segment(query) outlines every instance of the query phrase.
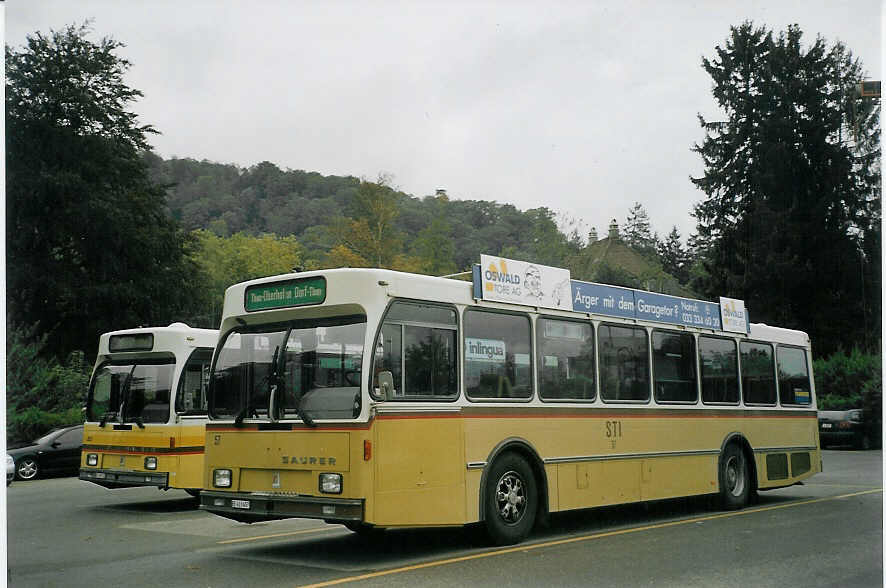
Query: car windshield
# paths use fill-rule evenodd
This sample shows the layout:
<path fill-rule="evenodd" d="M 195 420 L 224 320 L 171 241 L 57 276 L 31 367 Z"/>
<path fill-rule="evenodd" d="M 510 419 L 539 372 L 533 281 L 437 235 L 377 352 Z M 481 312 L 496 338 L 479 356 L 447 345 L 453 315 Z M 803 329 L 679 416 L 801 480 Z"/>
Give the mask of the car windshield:
<path fill-rule="evenodd" d="M 91 383 L 87 400 L 87 418 L 93 421 L 116 420 L 122 422 L 163 423 L 168 422 L 170 411 L 170 399 L 175 362 L 173 358 L 159 362 L 119 362 L 105 363 L 98 368 Z"/>
<path fill-rule="evenodd" d="M 246 418 L 301 419 L 310 424 L 315 419 L 353 419 L 359 414 L 361 371 L 366 319 L 363 315 L 276 324 L 256 329 L 235 329 L 227 334 L 212 371 L 210 383 L 210 416 L 219 419 L 234 419 L 239 422 Z"/>

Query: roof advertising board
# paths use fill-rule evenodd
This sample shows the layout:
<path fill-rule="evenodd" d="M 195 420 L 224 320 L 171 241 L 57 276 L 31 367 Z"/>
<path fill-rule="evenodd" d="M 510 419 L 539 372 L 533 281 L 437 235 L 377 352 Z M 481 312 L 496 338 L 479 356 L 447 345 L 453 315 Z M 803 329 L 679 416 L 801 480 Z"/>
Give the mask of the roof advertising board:
<path fill-rule="evenodd" d="M 615 286 L 572 280 L 568 270 L 491 256 L 481 255 L 481 265 L 474 267 L 474 297 L 480 299 L 514 303 L 537 307 L 552 308 L 609 316 L 741 333 L 749 333 L 749 319 L 742 300 L 720 298 L 720 304 Z"/>
<path fill-rule="evenodd" d="M 572 303 L 570 297 L 570 275 L 569 270 L 481 254 L 480 272 L 482 299 L 555 309 L 572 310 Z"/>

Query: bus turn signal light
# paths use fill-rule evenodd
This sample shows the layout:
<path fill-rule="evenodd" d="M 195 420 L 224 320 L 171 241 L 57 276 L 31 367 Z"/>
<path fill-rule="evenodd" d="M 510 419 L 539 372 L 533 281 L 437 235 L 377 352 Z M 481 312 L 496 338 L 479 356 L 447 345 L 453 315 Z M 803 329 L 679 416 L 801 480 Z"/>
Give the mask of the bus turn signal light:
<path fill-rule="evenodd" d="M 364 440 L 363 445 L 363 457 L 364 461 L 370 461 L 372 456 L 372 443 L 368 440 Z"/>

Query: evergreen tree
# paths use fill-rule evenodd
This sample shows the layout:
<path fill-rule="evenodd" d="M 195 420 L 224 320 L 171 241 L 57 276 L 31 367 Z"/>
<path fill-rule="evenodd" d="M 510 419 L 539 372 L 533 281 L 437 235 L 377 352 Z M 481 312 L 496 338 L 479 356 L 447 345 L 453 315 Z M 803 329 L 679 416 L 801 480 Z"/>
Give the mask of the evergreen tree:
<path fill-rule="evenodd" d="M 654 253 L 658 239 L 652 232 L 648 214 L 644 206 L 637 201 L 630 209 L 624 226 L 621 232 L 621 238 L 626 244 L 639 251 L 645 253 Z"/>
<path fill-rule="evenodd" d="M 683 246 L 680 240 L 680 233 L 675 225 L 664 241 L 658 242 L 657 251 L 664 271 L 676 278 L 680 284 L 686 284 L 689 279 L 689 265 L 690 261 L 689 254 Z"/>
<path fill-rule="evenodd" d="M 716 48 L 716 58 L 703 60 L 703 67 L 713 80 L 713 94 L 724 114 L 724 121 L 713 123 L 698 116 L 706 138 L 693 148 L 704 160 L 704 176 L 691 179 L 707 196 L 693 211 L 698 223 L 699 240 L 705 250 L 703 288 L 708 297 L 720 295 L 745 299 L 752 320 L 810 331 L 817 349 L 827 352 L 841 345 L 848 348 L 865 338 L 865 325 L 879 324 L 879 312 L 862 293 L 863 276 L 868 276 L 868 293 L 878 288 L 864 255 L 865 243 L 876 239 L 872 212 L 879 209 L 879 146 L 879 108 L 855 108 L 866 115 L 850 123 L 855 87 L 864 75 L 860 62 L 839 42 L 829 46 L 821 37 L 804 49 L 801 30 L 795 25 L 778 34 L 748 22 L 732 29 L 724 45 Z"/>

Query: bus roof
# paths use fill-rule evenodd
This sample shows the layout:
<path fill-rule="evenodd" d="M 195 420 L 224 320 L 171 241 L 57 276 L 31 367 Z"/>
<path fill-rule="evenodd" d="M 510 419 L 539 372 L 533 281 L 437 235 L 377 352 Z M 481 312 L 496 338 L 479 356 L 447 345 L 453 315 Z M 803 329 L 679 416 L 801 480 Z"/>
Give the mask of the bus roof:
<path fill-rule="evenodd" d="M 210 329 L 193 328 L 183 323 L 177 322 L 165 327 L 142 327 L 113 331 L 102 334 L 100 338 L 98 356 L 106 356 L 118 353 L 139 353 L 163 351 L 172 351 L 183 348 L 187 349 L 199 347 L 214 348 L 218 339 L 218 330 Z M 128 347 L 124 344 L 121 349 L 111 350 L 111 340 L 136 342 Z M 139 337 L 143 335 L 142 341 L 149 341 L 144 336 L 150 336 L 150 347 L 137 342 Z"/>

